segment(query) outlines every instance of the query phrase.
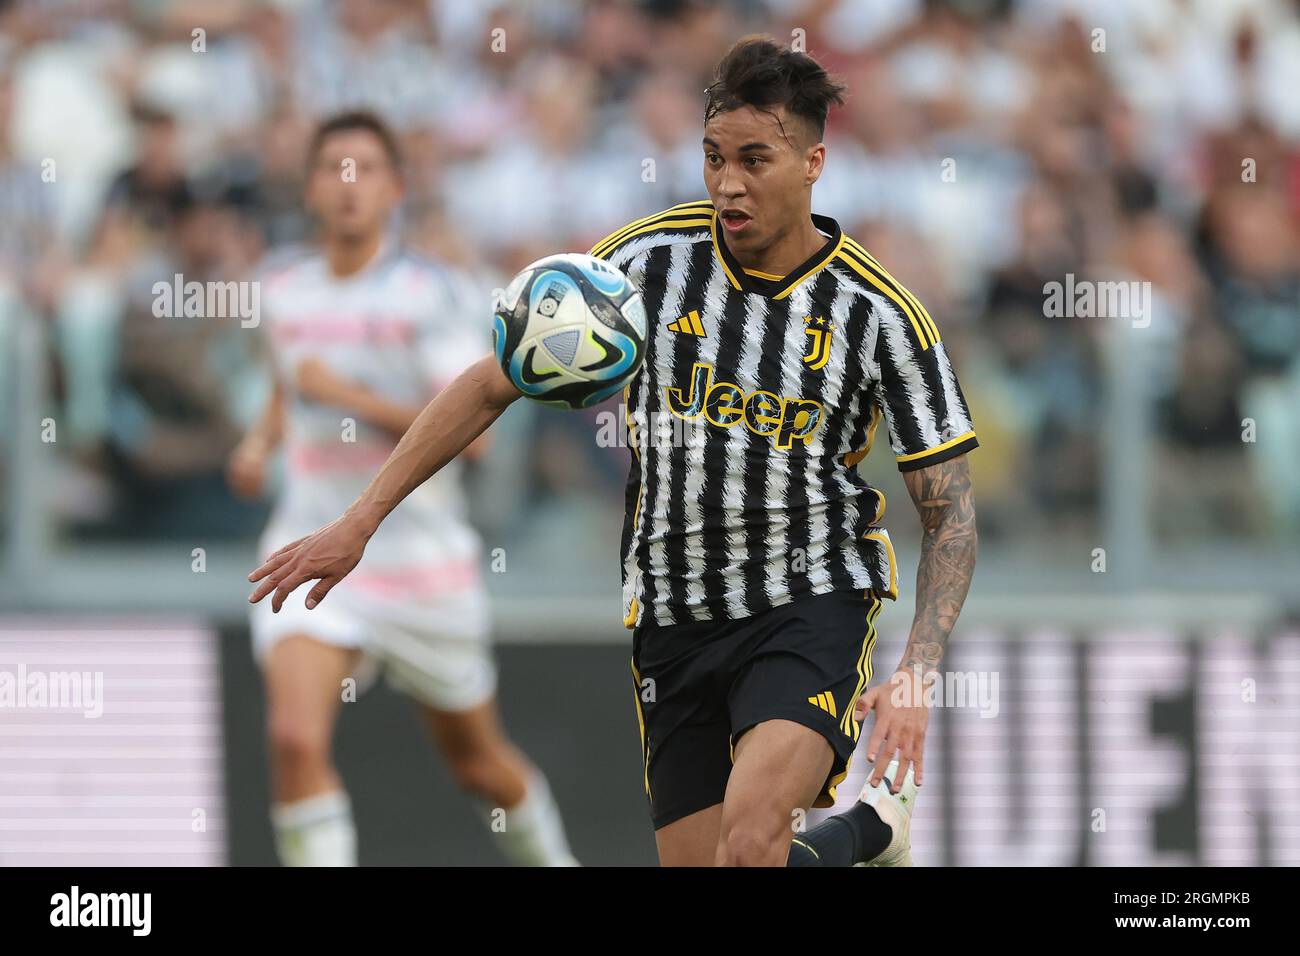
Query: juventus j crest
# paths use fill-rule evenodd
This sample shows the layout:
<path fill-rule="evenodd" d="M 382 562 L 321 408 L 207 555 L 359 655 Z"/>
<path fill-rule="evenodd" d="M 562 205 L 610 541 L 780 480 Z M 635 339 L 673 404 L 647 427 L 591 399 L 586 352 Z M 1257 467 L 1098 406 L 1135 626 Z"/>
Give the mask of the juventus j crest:
<path fill-rule="evenodd" d="M 805 326 L 805 334 L 809 336 L 811 340 L 808 352 L 803 355 L 803 362 L 812 370 L 819 370 L 824 367 L 829 358 L 833 325 L 823 317 L 808 316 L 804 318 Z"/>

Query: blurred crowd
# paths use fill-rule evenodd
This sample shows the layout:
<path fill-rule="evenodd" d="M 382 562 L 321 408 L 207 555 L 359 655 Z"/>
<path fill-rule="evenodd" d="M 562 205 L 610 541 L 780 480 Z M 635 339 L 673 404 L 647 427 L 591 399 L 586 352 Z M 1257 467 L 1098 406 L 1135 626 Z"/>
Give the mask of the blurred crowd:
<path fill-rule="evenodd" d="M 484 289 L 485 323 L 490 291 L 524 263 L 557 250 L 582 250 L 626 221 L 702 195 L 700 135 L 704 88 L 719 57 L 738 36 L 759 31 L 806 48 L 849 84 L 848 104 L 830 116 L 827 169 L 813 199 L 927 303 L 956 359 L 984 447 L 974 457 L 986 541 L 1094 533 L 1110 455 L 1145 455 L 1149 514 L 1165 541 L 1294 535 L 1300 522 L 1300 6 L 1298 0 L 545 0 L 47 0 L 0 5 L 0 382 L 38 381 L 56 410 L 63 467 L 52 499 L 67 535 L 142 538 L 256 532 L 266 506 L 237 500 L 222 481 L 223 462 L 267 391 L 255 337 L 234 322 L 154 317 L 151 288 L 156 281 L 247 278 L 273 250 L 312 238 L 300 201 L 305 149 L 313 120 L 348 106 L 372 107 L 402 132 L 409 196 L 399 227 L 410 243 L 470 269 Z M 584 417 L 533 408 L 515 415 L 490 482 L 500 502 L 487 519 L 521 526 L 521 516 L 619 512 L 626 453 L 597 447 Z M 1075 281 L 1150 283 L 1150 309 L 1140 317 L 1049 316 L 1043 289 L 1072 275 Z M 34 371 L 16 360 L 15 329 L 24 321 L 44 328 L 45 367 Z"/>

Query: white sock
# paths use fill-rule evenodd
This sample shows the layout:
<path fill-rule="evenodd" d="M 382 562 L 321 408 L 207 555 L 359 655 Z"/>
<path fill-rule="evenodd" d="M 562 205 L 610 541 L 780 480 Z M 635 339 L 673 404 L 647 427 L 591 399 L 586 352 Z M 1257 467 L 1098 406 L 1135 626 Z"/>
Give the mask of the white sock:
<path fill-rule="evenodd" d="M 333 867 L 356 866 L 356 837 L 349 799 L 342 790 L 325 793 L 294 802 L 277 804 L 272 807 L 271 815 L 277 849 L 282 865 L 300 867 Z"/>
<path fill-rule="evenodd" d="M 500 849 L 513 864 L 527 866 L 579 866 L 568 844 L 558 808 L 554 801 L 545 777 L 536 771 L 529 779 L 524 798 L 514 807 L 504 810 L 482 804 L 481 808 L 493 836 L 501 841 Z"/>

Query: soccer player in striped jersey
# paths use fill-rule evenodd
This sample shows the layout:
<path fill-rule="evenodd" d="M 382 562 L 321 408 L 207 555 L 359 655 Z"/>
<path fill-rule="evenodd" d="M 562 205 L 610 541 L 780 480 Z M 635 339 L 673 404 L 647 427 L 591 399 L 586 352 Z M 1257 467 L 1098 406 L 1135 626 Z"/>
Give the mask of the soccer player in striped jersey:
<path fill-rule="evenodd" d="M 329 607 L 311 614 L 297 598 L 274 615 L 266 605 L 252 608 L 253 648 L 265 676 L 274 800 L 272 819 L 278 853 L 284 865 L 356 865 L 355 832 L 349 802 L 330 754 L 343 685 L 349 677 L 364 682 L 382 663 L 392 684 L 417 700 L 424 721 L 458 783 L 476 800 L 510 861 L 531 866 L 575 864 L 545 778 L 506 738 L 497 712 L 487 596 L 478 565 L 482 543 L 468 522 L 457 468 L 424 485 L 370 542 L 368 566 L 339 589 Z M 395 136 L 375 115 L 356 111 L 337 115 L 318 126 L 310 150 L 306 201 L 319 223 L 320 246 L 266 270 L 264 328 L 276 371 L 273 399 L 232 458 L 229 477 L 242 494 L 260 493 L 270 451 L 282 443 L 286 452 L 286 486 L 263 538 L 268 550 L 327 521 L 354 500 L 429 399 L 473 362 L 487 345 L 486 322 L 476 328 L 469 281 L 450 267 L 404 250 L 389 233 L 403 191 Z"/>
<path fill-rule="evenodd" d="M 832 219 L 811 213 L 812 192 L 827 156 L 821 140 L 829 107 L 841 101 L 843 91 L 811 57 L 756 36 L 741 41 L 724 57 L 707 97 L 703 143 L 704 177 L 709 197 L 632 223 L 598 243 L 591 252 L 626 271 L 643 294 L 650 326 L 645 363 L 625 392 L 632 457 L 622 547 L 625 625 L 633 629 L 633 674 L 643 747 L 644 781 L 662 864 L 910 866 L 910 815 L 923 774 L 927 682 L 933 680 L 969 587 L 977 549 L 968 453 L 978 442 L 938 328 L 923 306 Z M 361 557 L 358 545 L 401 497 L 455 456 L 518 395 L 489 357 L 431 403 L 367 491 L 337 523 L 290 545 L 253 573 L 255 602 L 274 590 L 276 603 L 305 581 L 318 580 L 308 603 L 321 598 Z M 882 423 L 924 527 L 913 624 L 903 659 L 886 683 L 869 689 L 876 616 L 899 589 L 893 549 L 881 522 L 885 499 L 855 471 Z M 866 755 L 874 764 L 857 805 L 804 833 L 791 833 L 795 810 L 832 803 L 869 711 L 876 716 Z"/>

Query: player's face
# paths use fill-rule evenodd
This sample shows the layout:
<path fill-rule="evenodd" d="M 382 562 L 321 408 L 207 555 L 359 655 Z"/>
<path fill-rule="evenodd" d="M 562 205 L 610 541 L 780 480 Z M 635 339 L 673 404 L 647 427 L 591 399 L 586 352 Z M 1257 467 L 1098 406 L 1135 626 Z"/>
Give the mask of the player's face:
<path fill-rule="evenodd" d="M 308 179 L 306 201 L 308 207 L 319 219 L 322 227 L 329 237 L 346 240 L 362 239 L 384 229 L 402 194 L 401 179 L 379 137 L 366 129 L 340 131 L 328 136 L 322 144 Z"/>
<path fill-rule="evenodd" d="M 739 253 L 760 251 L 793 229 L 799 229 L 810 208 L 810 188 L 821 172 L 825 152 L 823 144 L 814 140 L 805 121 L 787 113 L 783 107 L 769 113 L 747 106 L 714 116 L 706 123 L 703 142 L 705 182 L 730 248 Z"/>

